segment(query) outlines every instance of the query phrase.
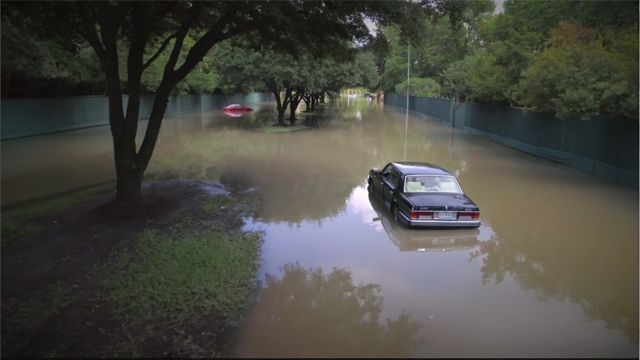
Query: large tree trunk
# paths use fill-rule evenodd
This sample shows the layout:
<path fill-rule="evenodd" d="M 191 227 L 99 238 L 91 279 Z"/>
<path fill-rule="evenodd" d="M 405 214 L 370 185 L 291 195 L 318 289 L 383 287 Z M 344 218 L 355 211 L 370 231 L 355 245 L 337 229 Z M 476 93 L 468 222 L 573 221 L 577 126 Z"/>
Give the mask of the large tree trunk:
<path fill-rule="evenodd" d="M 175 33 L 166 38 L 157 51 L 144 63 L 144 53 L 155 18 L 150 13 L 151 3 L 140 1 L 127 4 L 115 2 L 75 3 L 82 19 L 78 25 L 82 34 L 95 51 L 102 65 L 106 79 L 109 102 L 109 121 L 112 133 L 117 181 L 117 200 L 125 202 L 139 201 L 141 197 L 141 183 L 155 146 L 166 109 L 170 93 L 177 83 L 185 77 L 215 44 L 232 36 L 252 30 L 249 23 L 227 30 L 227 20 L 222 20 L 201 36 L 190 48 L 181 65 L 177 67 L 184 40 L 191 28 L 193 22 L 201 13 L 202 3 L 195 2 L 184 16 Z M 138 151 L 136 147 L 136 135 L 139 116 L 142 73 L 171 43 L 173 46 L 164 68 L 163 76 L 155 95 L 154 102 L 143 141 Z M 122 90 L 119 73 L 117 36 L 129 16 L 132 28 L 127 62 L 129 99 L 126 116 L 123 111 Z M 233 19 L 235 9 L 224 18 Z M 285 100 L 284 109 L 288 105 Z"/>
<path fill-rule="evenodd" d="M 141 196 L 141 180 L 142 174 L 135 162 L 135 149 L 131 152 L 131 146 L 132 140 L 126 130 L 125 120 L 121 112 L 119 114 L 110 100 L 110 118 L 114 119 L 120 116 L 121 120 L 115 120 L 111 121 L 111 128 L 113 143 L 116 173 L 117 183 L 117 189 L 116 200 L 124 202 L 135 202 L 140 200 Z"/>
<path fill-rule="evenodd" d="M 310 96 L 305 94 L 305 95 L 302 96 L 302 98 L 305 104 L 305 112 L 310 112 Z"/>
<path fill-rule="evenodd" d="M 116 40 L 120 22 L 108 16 L 102 24 L 104 28 L 102 32 L 102 41 L 104 48 L 98 53 L 101 58 L 107 83 L 109 106 L 109 121 L 113 142 L 117 182 L 117 191 L 116 200 L 121 201 L 139 201 L 141 196 L 140 191 L 140 172 L 135 163 L 135 133 L 131 135 L 130 128 L 124 114 L 121 83 L 119 76 L 119 66 Z M 128 114 L 132 113 L 134 109 L 129 109 Z M 134 99 L 137 94 L 133 94 Z"/>
<path fill-rule="evenodd" d="M 276 103 L 278 115 L 278 121 L 277 126 L 285 126 L 285 113 L 287 106 L 287 100 L 288 96 L 285 94 L 284 100 L 282 99 L 280 89 L 274 84 L 271 88 L 272 93 L 273 93 L 276 100 Z"/>
<path fill-rule="evenodd" d="M 291 125 L 295 125 L 296 119 L 296 113 L 297 109 L 302 97 L 302 92 L 300 91 L 296 91 L 296 94 L 291 97 L 290 106 L 290 115 L 289 120 L 291 124 Z"/>
<path fill-rule="evenodd" d="M 116 200 L 120 202 L 139 202 L 141 199 L 141 195 L 142 173 L 133 169 L 130 171 L 119 169 L 117 171 L 117 187 Z"/>
<path fill-rule="evenodd" d="M 143 16 L 145 4 L 136 4 L 133 9 L 133 16 L 139 19 L 135 24 L 127 61 L 127 73 L 129 95 L 126 113 L 121 121 L 113 121 L 116 126 L 112 126 L 112 133 L 114 141 L 114 152 L 116 160 L 117 188 L 116 199 L 121 202 L 137 202 L 141 200 L 141 187 L 142 179 L 146 165 L 141 166 L 137 158 L 135 137 L 136 138 L 139 115 L 141 88 L 141 79 L 143 68 L 144 38 L 145 27 L 147 26 L 148 16 Z"/>
<path fill-rule="evenodd" d="M 282 108 L 284 109 L 278 109 L 278 121 L 277 125 L 280 126 L 286 126 L 285 119 L 285 111 L 286 109 Z"/>
<path fill-rule="evenodd" d="M 290 110 L 289 123 L 290 121 L 291 125 L 295 125 L 296 120 L 296 116 L 295 115 L 297 109 L 297 105 L 296 101 L 291 101 L 290 106 Z"/>
<path fill-rule="evenodd" d="M 313 111 L 315 110 L 315 106 L 317 102 L 317 95 L 313 94 L 311 96 L 311 111 Z"/>

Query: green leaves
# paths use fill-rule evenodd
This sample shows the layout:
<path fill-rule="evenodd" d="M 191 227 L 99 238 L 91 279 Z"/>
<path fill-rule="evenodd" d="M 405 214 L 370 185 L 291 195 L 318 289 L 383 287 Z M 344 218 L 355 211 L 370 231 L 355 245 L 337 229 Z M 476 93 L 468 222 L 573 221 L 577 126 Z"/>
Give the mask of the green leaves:
<path fill-rule="evenodd" d="M 638 115 L 638 89 L 637 78 L 631 78 L 632 74 L 637 71 L 637 61 L 631 60 L 637 57 L 637 32 L 635 37 L 636 49 L 632 46 L 623 46 L 614 40 L 604 42 L 617 45 L 607 47 L 593 30 L 576 23 L 563 22 L 555 31 L 549 41 L 549 46 L 524 73 L 514 95 L 519 102 L 525 105 L 553 111 L 561 118 L 579 117 L 586 120 L 592 115 L 604 112 L 614 115 L 632 118 Z M 609 37 L 619 38 L 613 30 L 607 33 Z M 622 31 L 621 38 L 625 37 L 626 31 Z"/>
<path fill-rule="evenodd" d="M 524 106 L 554 112 L 561 118 L 588 118 L 596 114 L 607 114 L 615 117 L 638 118 L 638 40 L 637 21 L 621 14 L 627 11 L 637 13 L 637 3 L 621 1 L 610 4 L 610 9 L 603 3 L 567 0 L 563 1 L 521 1 L 506 1 L 504 13 L 470 21 L 463 31 L 444 26 L 442 20 L 425 22 L 426 35 L 416 43 L 412 43 L 412 72 L 416 77 L 436 79 L 441 85 L 437 95 L 499 105 Z M 385 89 L 404 93 L 406 89 L 407 46 L 400 46 L 397 29 L 385 28 L 385 34 L 391 45 L 384 75 Z"/>
<path fill-rule="evenodd" d="M 433 79 L 429 78 L 411 77 L 409 84 L 409 89 L 410 95 L 414 96 L 433 97 L 438 96 L 440 92 L 440 85 Z M 401 93 L 406 92 L 407 88 L 407 82 L 406 80 L 396 86 L 395 90 L 397 93 Z"/>
<path fill-rule="evenodd" d="M 306 92 L 338 91 L 344 86 L 365 86 L 369 88 L 375 88 L 379 82 L 374 56 L 368 52 L 358 52 L 353 59 L 335 59 L 331 57 L 314 57 L 310 54 L 301 54 L 297 58 L 284 53 L 266 49 L 255 51 L 246 42 L 227 42 L 217 45 L 212 52 L 213 62 L 217 65 L 215 70 L 219 75 L 219 86 L 225 92 L 243 92 L 250 88 L 261 87 L 268 90 L 276 89 L 302 89 Z"/>
<path fill-rule="evenodd" d="M 117 274 L 108 288 L 111 301 L 121 310 L 142 321 L 154 319 L 169 319 L 175 321 L 183 321 L 213 313 L 219 315 L 236 314 L 246 303 L 248 295 L 259 260 L 260 236 L 256 233 L 244 233 L 222 230 L 203 222 L 199 225 L 201 232 L 186 231 L 178 226 L 172 235 L 163 234 L 153 230 L 144 231 L 136 238 L 133 251 L 129 253 L 123 252 L 119 258 Z"/>

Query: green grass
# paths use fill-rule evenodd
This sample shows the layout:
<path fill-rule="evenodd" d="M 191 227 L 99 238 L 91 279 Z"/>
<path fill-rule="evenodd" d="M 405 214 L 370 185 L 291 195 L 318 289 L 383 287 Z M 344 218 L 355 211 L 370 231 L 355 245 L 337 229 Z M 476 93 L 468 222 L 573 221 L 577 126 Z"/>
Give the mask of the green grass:
<path fill-rule="evenodd" d="M 34 200 L 22 205 L 2 211 L 1 220 L 1 240 L 2 246 L 10 245 L 18 239 L 22 237 L 35 235 L 41 231 L 43 227 L 41 220 L 46 217 L 54 213 L 77 205 L 83 202 L 108 193 L 114 191 L 115 187 L 115 183 L 105 183 L 80 190 L 47 198 Z"/>
<path fill-rule="evenodd" d="M 201 209 L 206 212 L 210 212 L 219 211 L 228 208 L 233 207 L 236 201 L 233 197 L 229 196 L 218 196 L 214 197 L 208 197 L 207 199 L 203 200 L 201 205 Z"/>
<path fill-rule="evenodd" d="M 244 232 L 234 224 L 239 215 L 250 213 L 254 205 L 253 199 L 228 195 L 213 197 L 206 196 L 193 198 L 194 207 L 167 228 L 164 223 L 133 234 L 116 247 L 110 258 L 95 264 L 86 274 L 88 281 L 101 284 L 97 294 L 100 300 L 108 302 L 118 322 L 118 327 L 108 331 L 128 331 L 127 336 L 131 343 L 115 339 L 114 351 L 139 355 L 143 341 L 160 333 L 171 337 L 172 329 L 180 330 L 189 328 L 189 324 L 214 317 L 213 329 L 235 326 L 244 315 L 256 285 L 255 278 L 260 259 L 261 233 Z M 47 216 L 113 190 L 113 184 L 105 184 L 72 193 L 34 201 L 2 212 L 2 242 L 4 247 L 8 235 L 13 239 L 43 230 L 47 223 L 39 224 L 43 220 L 52 221 Z M 65 280 L 34 290 L 27 302 L 23 299 L 5 304 L 10 311 L 7 321 L 17 326 L 36 327 L 74 302 L 82 300 L 71 284 Z M 16 348 L 28 346 L 29 336 L 18 335 L 1 341 L 12 341 Z"/>
<path fill-rule="evenodd" d="M 121 252 L 116 263 L 116 272 L 108 288 L 110 301 L 131 320 L 135 322 L 164 319 L 164 322 L 172 323 L 185 321 L 209 314 L 216 314 L 224 319 L 237 316 L 247 303 L 259 263 L 260 243 L 260 233 L 246 233 L 235 230 L 223 230 L 203 220 L 195 228 L 193 223 L 186 226 L 176 226 L 172 233 L 164 234 L 154 230 L 146 230 L 137 236 L 132 250 Z"/>

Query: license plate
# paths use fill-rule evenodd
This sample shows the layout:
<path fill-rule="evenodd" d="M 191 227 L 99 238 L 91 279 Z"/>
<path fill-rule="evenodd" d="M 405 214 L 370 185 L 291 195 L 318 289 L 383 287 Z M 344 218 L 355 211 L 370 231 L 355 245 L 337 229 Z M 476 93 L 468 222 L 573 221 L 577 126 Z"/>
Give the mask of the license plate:
<path fill-rule="evenodd" d="M 439 219 L 448 220 L 455 220 L 456 218 L 456 212 L 452 211 L 440 211 L 442 212 L 437 212 L 437 215 Z"/>

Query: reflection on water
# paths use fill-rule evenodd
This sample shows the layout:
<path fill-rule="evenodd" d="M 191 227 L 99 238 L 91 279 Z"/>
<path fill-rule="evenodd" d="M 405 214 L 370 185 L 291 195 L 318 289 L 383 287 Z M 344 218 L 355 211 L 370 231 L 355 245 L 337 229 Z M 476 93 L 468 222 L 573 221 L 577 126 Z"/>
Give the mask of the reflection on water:
<path fill-rule="evenodd" d="M 244 129 L 257 129 L 276 125 L 278 114 L 276 109 L 271 107 L 264 107 L 251 112 L 225 112 L 226 115 L 234 119 L 235 123 Z M 297 119 L 296 124 L 301 124 L 309 127 L 316 128 L 327 125 L 331 117 L 327 114 L 327 109 L 319 106 L 318 111 L 309 113 L 305 112 L 300 112 L 295 115 Z M 335 114 L 331 116 L 335 118 Z"/>
<path fill-rule="evenodd" d="M 412 229 L 395 222 L 389 211 L 386 211 L 380 198 L 369 195 L 370 204 L 375 211 L 377 215 L 372 221 L 379 221 L 393 243 L 402 251 L 437 252 L 441 252 L 461 250 L 470 250 L 480 245 L 481 232 L 491 231 L 490 227 L 484 225 L 479 228 L 467 229 Z"/>
<path fill-rule="evenodd" d="M 354 285 L 349 269 L 334 269 L 326 275 L 321 268 L 306 269 L 297 264 L 285 264 L 282 269 L 283 275 L 279 278 L 271 274 L 267 274 L 257 307 L 254 311 L 237 350 L 238 356 L 318 356 L 322 357 L 349 356 L 372 356 L 405 357 L 413 354 L 419 343 L 417 332 L 420 325 L 411 320 L 411 314 L 403 313 L 393 320 L 388 318 L 384 323 L 380 317 L 383 306 L 383 299 L 380 293 L 380 286 L 375 284 L 366 284 Z"/>
<path fill-rule="evenodd" d="M 234 118 L 238 118 L 243 117 L 249 114 L 250 111 L 246 111 L 230 110 L 224 110 L 224 114 L 229 117 Z"/>
<path fill-rule="evenodd" d="M 278 273 L 285 263 L 299 263 L 303 269 L 323 269 L 322 276 L 306 275 L 305 280 L 326 278 L 333 268 L 349 270 L 352 284 L 378 284 L 381 298 L 379 319 L 398 319 L 404 309 L 411 313 L 412 320 L 423 325 L 417 330 L 420 341 L 413 356 L 638 356 L 638 192 L 547 161 L 540 160 L 429 120 L 369 102 L 350 100 L 329 106 L 321 105 L 315 113 L 299 113 L 299 121 L 314 125 L 313 130 L 292 133 L 270 134 L 249 129 L 276 120 L 273 104 L 254 106 L 255 111 L 241 118 L 229 118 L 221 111 L 191 114 L 165 122 L 147 174 L 149 179 L 173 177 L 219 180 L 241 189 L 252 188 L 261 200 L 253 225 L 265 231 L 261 276 Z M 480 206 L 483 225 L 475 231 L 451 232 L 399 229 L 369 201 L 365 186 L 368 170 L 405 157 L 407 161 L 424 161 L 438 164 L 456 175 L 465 192 Z M 2 204 L 114 179 L 109 128 L 94 129 L 2 142 Z M 288 345 L 287 336 L 330 337 L 341 329 L 326 325 L 312 334 L 297 319 L 285 330 L 266 334 L 273 344 Z M 258 330 L 270 315 L 295 317 L 296 313 L 284 314 L 287 308 L 257 304 L 252 317 Z M 332 316 L 327 306 L 315 311 Z"/>
<path fill-rule="evenodd" d="M 242 118 L 236 120 L 241 127 L 245 129 L 252 129 L 272 125 L 277 123 L 276 118 L 277 120 L 277 110 L 269 108 L 264 108 L 259 110 L 248 113 L 244 113 Z"/>
<path fill-rule="evenodd" d="M 612 256 L 611 251 L 606 245 L 602 246 L 602 256 L 583 258 L 582 250 L 578 248 L 568 252 L 572 256 L 571 267 L 582 261 L 593 262 L 581 264 L 581 273 L 571 272 L 567 265 L 562 263 L 563 259 L 551 260 L 552 257 L 540 258 L 538 254 L 518 247 L 517 244 L 499 239 L 493 239 L 482 244 L 473 256 L 483 258 L 482 277 L 483 283 L 499 284 L 508 276 L 514 277 L 523 288 L 534 291 L 540 300 L 545 301 L 552 299 L 569 301 L 575 304 L 579 304 L 590 319 L 604 321 L 608 329 L 619 329 L 633 342 L 638 341 L 638 319 L 629 315 L 637 315 L 638 304 L 637 293 L 637 284 L 627 282 L 622 271 L 628 269 L 630 264 L 616 264 L 614 259 L 606 262 L 606 256 Z M 624 261 L 624 257 L 617 254 L 616 258 Z"/>

